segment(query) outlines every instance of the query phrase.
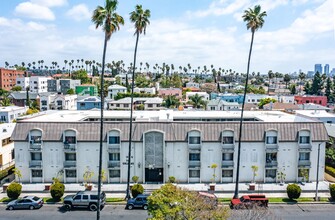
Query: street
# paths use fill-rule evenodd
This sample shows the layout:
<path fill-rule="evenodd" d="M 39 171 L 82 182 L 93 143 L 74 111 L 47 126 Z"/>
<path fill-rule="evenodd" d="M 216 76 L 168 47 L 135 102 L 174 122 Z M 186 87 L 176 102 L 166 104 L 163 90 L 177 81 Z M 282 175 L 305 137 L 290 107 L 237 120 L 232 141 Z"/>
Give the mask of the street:
<path fill-rule="evenodd" d="M 285 204 L 281 205 L 271 205 L 267 210 L 232 210 L 230 220 L 239 219 L 256 219 L 297 220 L 313 220 L 317 219 L 328 220 L 333 220 L 335 215 L 334 204 L 299 204 L 289 205 Z M 96 213 L 89 211 L 86 209 L 77 209 L 70 211 L 66 211 L 61 208 L 61 206 L 55 205 L 45 205 L 39 210 L 17 210 L 11 211 L 5 210 L 6 206 L 2 204 L 0 206 L 0 220 L 9 220 L 13 219 L 20 220 L 33 220 L 44 219 L 51 220 L 68 219 L 75 220 L 96 219 Z M 123 205 L 107 205 L 101 212 L 101 219 L 111 220 L 111 219 L 134 220 L 140 220 L 148 218 L 147 211 L 139 209 L 133 210 L 125 210 Z"/>

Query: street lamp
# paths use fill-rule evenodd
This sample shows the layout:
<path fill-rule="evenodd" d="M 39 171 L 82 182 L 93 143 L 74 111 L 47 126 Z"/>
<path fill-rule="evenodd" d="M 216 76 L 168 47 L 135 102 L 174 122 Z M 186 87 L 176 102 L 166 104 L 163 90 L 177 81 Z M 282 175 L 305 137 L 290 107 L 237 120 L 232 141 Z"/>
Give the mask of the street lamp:
<path fill-rule="evenodd" d="M 319 165 L 320 149 L 320 145 L 323 143 L 319 143 L 321 144 L 318 144 L 318 149 L 317 164 L 317 173 L 316 180 L 317 178 L 316 183 L 316 188 L 315 201 L 319 201 L 318 195 L 318 191 L 319 177 Z"/>

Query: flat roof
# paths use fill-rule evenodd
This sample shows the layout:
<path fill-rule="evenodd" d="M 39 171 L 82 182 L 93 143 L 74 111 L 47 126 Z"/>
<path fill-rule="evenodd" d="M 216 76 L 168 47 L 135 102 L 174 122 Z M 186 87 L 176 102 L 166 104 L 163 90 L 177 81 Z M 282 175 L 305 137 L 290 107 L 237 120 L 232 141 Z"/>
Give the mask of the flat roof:
<path fill-rule="evenodd" d="M 330 113 L 324 110 L 295 110 L 296 114 L 297 114 L 313 118 L 328 118 L 335 117 L 335 114 Z"/>
<path fill-rule="evenodd" d="M 222 119 L 234 119 L 236 122 L 240 117 L 241 111 L 216 111 L 194 110 L 186 110 L 182 111 L 172 110 L 160 110 L 158 111 L 133 111 L 133 117 L 138 121 L 168 121 L 181 120 L 188 121 L 186 120 L 194 121 Z M 87 110 L 83 111 L 79 110 L 49 110 L 29 116 L 20 117 L 19 121 L 36 122 L 68 122 L 87 121 L 88 118 L 100 119 L 100 110 Z M 256 121 L 271 122 L 314 122 L 313 120 L 303 117 L 278 111 L 244 111 L 244 118 L 255 119 Z M 130 111 L 108 110 L 104 110 L 104 119 L 126 119 L 130 117 Z"/>

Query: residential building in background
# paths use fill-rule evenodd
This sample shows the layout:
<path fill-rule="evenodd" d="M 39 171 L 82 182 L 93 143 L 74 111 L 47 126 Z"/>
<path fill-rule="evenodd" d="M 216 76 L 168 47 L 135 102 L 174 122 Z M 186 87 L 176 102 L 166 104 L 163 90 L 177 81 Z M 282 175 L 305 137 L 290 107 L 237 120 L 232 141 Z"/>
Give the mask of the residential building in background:
<path fill-rule="evenodd" d="M 118 93 L 125 93 L 127 92 L 127 88 L 123 86 L 115 84 L 116 85 L 112 85 L 108 87 L 108 96 L 107 98 L 114 100 Z"/>
<path fill-rule="evenodd" d="M 162 98 L 165 98 L 167 96 L 175 96 L 179 101 L 182 97 L 182 90 L 179 88 L 162 88 L 158 90 L 158 96 Z"/>
<path fill-rule="evenodd" d="M 19 106 L 22 107 L 27 106 L 26 101 L 27 103 L 27 92 L 25 91 L 21 91 L 17 92 L 11 92 L 9 96 L 8 97 L 15 106 Z M 32 102 L 36 101 L 39 102 L 39 94 L 35 92 L 28 92 L 29 98 L 30 101 Z"/>
<path fill-rule="evenodd" d="M 98 97 L 94 96 L 90 96 L 88 97 L 82 97 L 78 98 L 77 103 L 77 110 L 86 110 L 97 109 L 101 109 L 101 99 Z"/>
<path fill-rule="evenodd" d="M 23 92 L 28 86 L 30 92 L 39 93 L 48 92 L 48 85 L 47 81 L 51 78 L 48 77 L 40 76 L 33 76 L 29 77 L 17 77 L 16 82 L 17 85 L 22 87 Z"/>
<path fill-rule="evenodd" d="M 213 176 L 212 164 L 218 164 L 215 181 L 219 183 L 233 183 L 236 178 L 237 152 L 240 112 L 232 111 L 134 111 L 132 139 L 130 176 L 139 176 L 139 182 L 148 183 L 152 182 L 163 183 L 168 181 L 169 176 L 173 176 L 181 183 L 197 183 L 210 182 Z M 64 183 L 82 183 L 84 171 L 91 170 L 95 174 L 92 178 L 93 183 L 97 181 L 99 150 L 100 144 L 99 123 L 100 111 L 57 111 L 26 118 L 18 121 L 12 137 L 15 144 L 15 154 L 16 166 L 22 173 L 22 182 L 52 182 L 52 178 L 60 171 L 64 171 L 63 179 Z M 245 111 L 241 149 L 240 182 L 250 183 L 253 179 L 252 166 L 258 166 L 257 175 L 255 181 L 261 183 L 271 183 L 276 182 L 278 173 L 282 172 L 286 175 L 285 182 L 298 182 L 302 180 L 304 171 L 308 173 L 308 181 L 316 181 L 318 148 L 320 146 L 319 175 L 319 181 L 323 180 L 325 164 L 325 145 L 328 138 L 324 123 L 281 112 L 273 111 Z M 103 152 L 102 167 L 106 172 L 106 183 L 126 183 L 127 179 L 129 135 L 129 111 L 105 111 L 104 115 Z"/>
<path fill-rule="evenodd" d="M 98 90 L 96 85 L 86 84 L 85 85 L 81 85 L 77 86 L 76 85 L 75 92 L 78 96 L 97 96 L 98 94 Z"/>
<path fill-rule="evenodd" d="M 60 81 L 57 79 L 50 79 L 47 81 L 48 91 L 48 92 L 55 93 L 61 92 L 60 91 Z"/>
<path fill-rule="evenodd" d="M 310 120 L 320 121 L 324 123 L 335 124 L 335 114 L 330 113 L 324 110 L 299 110 L 295 111 L 296 115 L 307 118 L 312 119 Z"/>
<path fill-rule="evenodd" d="M 8 107 L 0 107 L 0 123 L 12 123 L 14 119 L 15 120 L 20 116 L 26 114 L 28 107 L 10 106 L 6 106 Z"/>
<path fill-rule="evenodd" d="M 191 96 L 195 96 L 196 94 L 201 97 L 202 97 L 203 102 L 204 101 L 208 101 L 209 99 L 209 94 L 205 92 L 186 92 L 186 97 L 185 101 L 187 102 L 189 101 Z"/>
<path fill-rule="evenodd" d="M 80 80 L 64 79 L 60 79 L 60 92 L 63 94 L 67 94 L 68 90 L 73 89 L 74 92 L 76 90 L 76 86 L 80 86 L 81 85 L 81 81 Z"/>
<path fill-rule="evenodd" d="M 5 124 L 0 124 L 0 136 L 1 140 L 0 153 L 0 171 L 9 167 L 13 165 L 15 161 L 14 160 L 15 156 L 14 149 L 14 143 L 11 139 L 11 136 L 15 127 L 16 124 L 14 123 L 3 123 Z"/>
<path fill-rule="evenodd" d="M 299 104 L 312 103 L 324 106 L 327 106 L 327 97 L 325 96 L 317 96 L 309 95 L 306 95 L 302 96 L 296 96 L 294 97 L 296 104 Z"/>
<path fill-rule="evenodd" d="M 22 91 L 25 91 L 28 87 L 30 90 L 30 77 L 17 77 L 16 80 L 16 86 L 20 86 L 22 89 Z"/>
<path fill-rule="evenodd" d="M 25 72 L 23 71 L 12 69 L 10 69 L 0 68 L 0 88 L 5 90 L 9 91 L 13 88 L 12 87 L 16 85 L 16 78 L 19 77 L 23 77 L 25 76 Z"/>
<path fill-rule="evenodd" d="M 137 97 L 133 98 L 133 108 L 139 110 L 159 110 L 164 108 L 163 106 L 162 108 L 163 99 L 158 97 L 152 98 L 148 98 L 142 97 L 140 98 Z M 108 101 L 107 106 L 108 110 L 130 110 L 131 106 L 131 99 L 132 98 L 128 97 L 123 99 Z"/>
<path fill-rule="evenodd" d="M 156 88 L 154 87 L 150 88 L 134 88 L 134 93 L 145 93 L 155 95 L 156 93 Z"/>

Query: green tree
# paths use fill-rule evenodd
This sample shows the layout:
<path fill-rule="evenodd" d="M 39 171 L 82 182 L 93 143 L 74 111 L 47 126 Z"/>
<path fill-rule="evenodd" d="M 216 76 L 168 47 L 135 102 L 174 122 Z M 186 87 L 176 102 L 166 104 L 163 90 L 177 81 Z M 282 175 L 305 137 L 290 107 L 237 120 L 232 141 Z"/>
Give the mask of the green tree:
<path fill-rule="evenodd" d="M 9 106 L 13 103 L 11 103 L 11 99 L 9 97 L 9 93 L 4 93 L 2 96 L 2 98 L 0 102 L 1 106 L 5 106 L 3 107 L 7 106 Z"/>
<path fill-rule="evenodd" d="M 75 92 L 73 88 L 69 88 L 71 89 L 67 90 L 66 94 L 71 95 L 75 94 Z"/>
<path fill-rule="evenodd" d="M 87 74 L 86 70 L 81 69 L 73 72 L 72 71 L 72 76 L 71 74 L 72 79 L 77 80 L 81 80 L 81 84 L 85 84 L 90 83 L 90 79 Z"/>
<path fill-rule="evenodd" d="M 14 182 L 13 182 L 8 186 L 7 191 L 7 196 L 11 199 L 16 199 L 20 196 L 22 189 L 22 185 L 18 183 Z"/>
<path fill-rule="evenodd" d="M 327 95 L 328 101 L 328 102 L 332 102 L 334 101 L 334 97 L 332 93 L 332 90 L 334 90 L 333 84 L 330 78 L 331 77 L 328 77 L 326 82 L 325 93 L 326 97 Z"/>
<path fill-rule="evenodd" d="M 299 75 L 300 83 L 300 87 L 299 91 L 301 94 L 301 86 L 303 81 L 306 77 L 306 74 L 304 72 L 300 72 Z"/>
<path fill-rule="evenodd" d="M 321 76 L 319 72 L 316 72 L 313 79 L 312 83 L 311 90 L 312 95 L 321 95 L 321 91 L 323 88 L 323 81 Z"/>
<path fill-rule="evenodd" d="M 239 136 L 238 149 L 237 153 L 238 155 L 237 164 L 236 183 L 235 187 L 234 198 L 238 198 L 238 192 L 239 176 L 241 147 L 242 128 L 243 122 L 244 107 L 245 105 L 246 95 L 248 86 L 248 82 L 250 67 L 251 56 L 252 52 L 252 48 L 254 39 L 254 35 L 257 30 L 262 28 L 262 27 L 264 23 L 264 17 L 268 15 L 267 14 L 264 10 L 264 12 L 261 11 L 261 7 L 260 5 L 256 5 L 253 9 L 249 7 L 249 9 L 244 11 L 244 13 L 242 17 L 244 22 L 246 22 L 248 31 L 250 28 L 252 34 L 251 39 L 249 53 L 248 60 L 246 77 L 245 86 L 243 97 L 243 100 L 240 120 L 239 131 L 240 129 Z"/>
<path fill-rule="evenodd" d="M 297 84 L 294 84 L 290 85 L 289 89 L 291 94 L 293 95 L 297 94 L 296 85 Z"/>
<path fill-rule="evenodd" d="M 166 96 L 162 105 L 167 108 L 175 108 L 179 106 L 180 104 L 179 100 L 174 96 L 173 95 L 170 95 Z"/>
<path fill-rule="evenodd" d="M 150 10 L 146 9 L 145 11 L 142 7 L 142 5 L 135 5 L 135 10 L 130 13 L 130 19 L 133 24 L 134 22 L 135 31 L 134 35 L 136 35 L 136 41 L 135 45 L 134 54 L 132 73 L 131 97 L 131 109 L 130 116 L 129 143 L 128 154 L 128 158 L 131 158 L 131 141 L 132 127 L 133 117 L 132 119 L 133 111 L 133 101 L 134 87 L 135 73 L 136 65 L 137 51 L 139 39 L 140 34 L 144 34 L 146 33 L 146 29 L 147 27 L 150 23 L 149 19 L 151 15 Z M 127 187 L 126 198 L 130 199 L 130 161 L 128 164 L 127 183 Z"/>
<path fill-rule="evenodd" d="M 213 202 L 209 202 L 208 199 L 199 195 L 198 192 L 192 191 L 188 191 L 181 188 L 177 187 L 170 183 L 167 183 L 159 189 L 154 191 L 148 198 L 149 207 L 148 212 L 151 220 L 158 219 L 177 219 L 175 220 L 184 219 L 218 219 L 223 220 L 229 218 L 229 212 L 227 207 L 219 206 L 215 206 Z"/>
<path fill-rule="evenodd" d="M 135 82 L 136 86 L 140 88 L 145 88 L 150 86 L 150 80 L 147 79 L 145 75 L 141 74 L 140 74 L 136 76 Z"/>
<path fill-rule="evenodd" d="M 286 86 L 286 90 L 288 88 L 288 84 L 289 84 L 291 80 L 291 76 L 289 74 L 285 74 L 284 77 L 284 81 Z"/>
<path fill-rule="evenodd" d="M 200 108 L 205 108 L 207 103 L 205 102 L 207 101 L 204 101 L 202 96 L 200 96 L 196 93 L 194 96 L 190 96 L 189 99 L 191 100 L 187 103 L 192 104 L 193 108 L 199 109 Z"/>
<path fill-rule="evenodd" d="M 11 90 L 12 91 L 22 91 L 22 87 L 20 86 L 13 86 Z"/>
<path fill-rule="evenodd" d="M 262 99 L 261 99 L 258 105 L 260 109 L 263 109 L 263 106 L 267 104 L 272 102 L 273 103 L 277 102 L 276 101 L 276 99 L 272 98 L 264 98 Z"/>
<path fill-rule="evenodd" d="M 110 39 L 113 33 L 114 33 L 120 29 L 120 26 L 124 24 L 124 20 L 123 17 L 116 13 L 118 2 L 117 0 L 105 0 L 105 7 L 99 6 L 94 10 L 92 18 L 92 22 L 94 23 L 96 28 L 102 27 L 104 34 L 104 41 L 102 63 L 102 69 L 100 85 L 100 93 L 101 103 L 105 103 L 104 102 L 104 94 L 103 90 L 104 86 L 105 61 L 106 57 L 107 43 Z M 100 134 L 99 153 L 98 186 L 98 197 L 100 198 L 101 189 L 102 171 L 102 162 L 103 140 L 103 107 L 104 105 L 102 104 L 100 114 Z M 100 208 L 97 211 L 97 219 L 100 219 Z M 98 200 L 98 207 L 100 207 L 100 200 Z"/>
<path fill-rule="evenodd" d="M 310 83 L 309 82 L 308 80 L 305 84 L 304 88 L 304 92 L 308 95 L 311 95 L 312 93 L 312 88 Z"/>

